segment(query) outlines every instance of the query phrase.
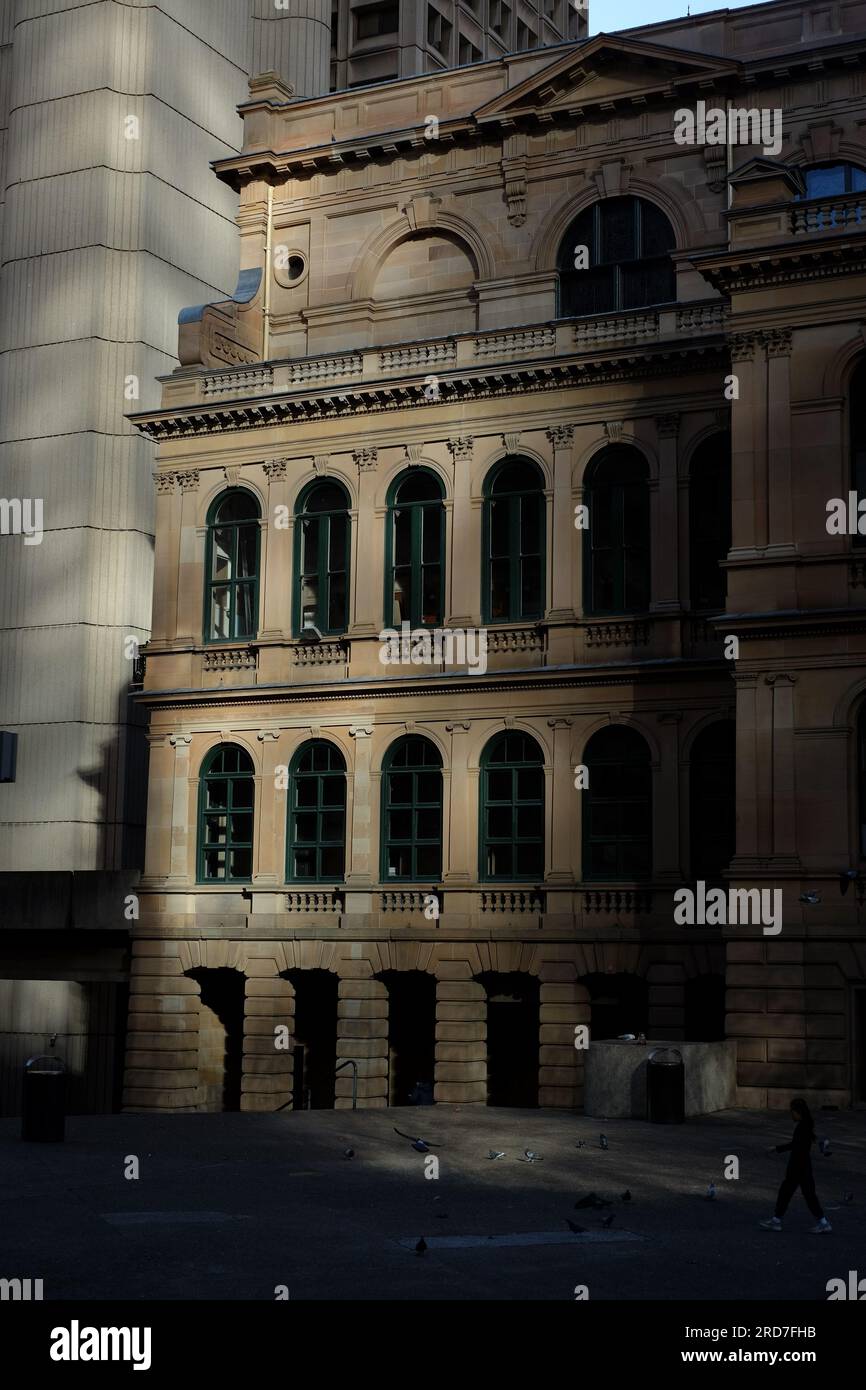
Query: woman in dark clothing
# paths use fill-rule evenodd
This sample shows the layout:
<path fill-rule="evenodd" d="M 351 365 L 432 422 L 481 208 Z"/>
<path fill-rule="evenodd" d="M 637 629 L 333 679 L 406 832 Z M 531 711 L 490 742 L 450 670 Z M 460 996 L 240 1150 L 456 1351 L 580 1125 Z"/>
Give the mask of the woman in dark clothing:
<path fill-rule="evenodd" d="M 779 1191 L 774 1216 L 758 1224 L 764 1229 L 778 1231 L 782 1230 L 782 1218 L 795 1191 L 800 1187 L 805 1201 L 817 1223 L 811 1230 L 817 1234 L 829 1232 L 833 1229 L 824 1215 L 817 1197 L 811 1163 L 811 1147 L 815 1139 L 814 1123 L 808 1106 L 804 1100 L 798 1098 L 791 1102 L 790 1111 L 796 1125 L 791 1143 L 772 1147 L 770 1153 L 790 1153 L 786 1174 Z"/>

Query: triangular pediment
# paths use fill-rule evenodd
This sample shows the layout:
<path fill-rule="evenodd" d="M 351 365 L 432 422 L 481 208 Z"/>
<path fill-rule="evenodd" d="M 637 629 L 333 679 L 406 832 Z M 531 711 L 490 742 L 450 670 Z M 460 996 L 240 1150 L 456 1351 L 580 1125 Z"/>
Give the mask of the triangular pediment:
<path fill-rule="evenodd" d="M 741 70 L 740 63 L 726 58 L 657 45 L 619 36 L 599 34 L 591 39 L 571 46 L 565 53 L 515 87 L 486 103 L 474 112 L 475 119 L 480 122 L 514 119 L 536 113 L 551 115 L 603 104 L 628 105 L 645 97 L 664 95 L 694 85 L 710 95 L 713 85 L 737 76 Z"/>

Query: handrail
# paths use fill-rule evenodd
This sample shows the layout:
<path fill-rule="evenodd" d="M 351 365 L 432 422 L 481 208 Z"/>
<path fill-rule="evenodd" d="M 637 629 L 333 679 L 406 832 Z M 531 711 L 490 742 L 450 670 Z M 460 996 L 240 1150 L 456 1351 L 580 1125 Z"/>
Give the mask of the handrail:
<path fill-rule="evenodd" d="M 346 1066 L 351 1066 L 353 1070 L 352 1095 L 352 1109 L 357 1110 L 357 1089 L 358 1069 L 357 1062 L 351 1059 L 349 1059 L 339 1064 L 335 1070 L 335 1075 Z"/>

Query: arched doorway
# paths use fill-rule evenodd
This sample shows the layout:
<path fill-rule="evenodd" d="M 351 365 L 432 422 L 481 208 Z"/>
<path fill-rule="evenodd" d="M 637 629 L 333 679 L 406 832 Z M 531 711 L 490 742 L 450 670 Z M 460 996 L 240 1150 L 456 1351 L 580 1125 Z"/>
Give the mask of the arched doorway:
<path fill-rule="evenodd" d="M 418 1082 L 429 1086 L 431 1096 L 434 1082 L 436 1013 L 436 982 L 435 977 L 421 970 L 387 970 L 375 977 L 385 985 L 388 997 L 388 1105 L 405 1105 L 414 1103 L 411 1098 Z"/>
<path fill-rule="evenodd" d="M 486 972 L 477 977 L 487 992 L 487 1056 L 488 1106 L 538 1107 L 539 1037 L 539 983 L 536 977 L 520 972 L 504 973 Z"/>
<path fill-rule="evenodd" d="M 242 1070 L 245 978 L 241 972 L 228 968 L 201 968 L 187 973 L 200 987 L 198 1086 L 198 1109 L 207 1112 L 239 1111 L 240 1107 Z"/>
<path fill-rule="evenodd" d="M 333 972 L 320 969 L 291 969 L 283 976 L 292 983 L 295 993 L 293 1056 L 294 1063 L 292 1109 L 335 1108 L 338 978 Z"/>

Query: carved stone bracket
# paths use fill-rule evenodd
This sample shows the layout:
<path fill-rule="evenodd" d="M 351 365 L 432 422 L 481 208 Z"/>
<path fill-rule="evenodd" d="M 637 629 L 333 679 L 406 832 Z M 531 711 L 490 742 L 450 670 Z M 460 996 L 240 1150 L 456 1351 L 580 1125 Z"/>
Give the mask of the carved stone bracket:
<path fill-rule="evenodd" d="M 353 451 L 353 459 L 360 472 L 372 471 L 376 469 L 378 458 L 378 450 L 375 446 L 371 448 L 361 448 Z"/>
<path fill-rule="evenodd" d="M 263 465 L 264 471 L 270 482 L 286 479 L 287 473 L 287 459 L 279 459 L 266 462 Z"/>
<path fill-rule="evenodd" d="M 547 437 L 554 449 L 561 449 L 570 447 L 573 443 L 574 435 L 574 425 L 557 425 L 550 428 L 546 431 Z"/>
<path fill-rule="evenodd" d="M 156 487 L 157 493 L 161 495 L 173 494 L 175 490 L 176 476 L 173 472 L 169 473 L 164 473 L 154 472 L 152 476 Z"/>
<path fill-rule="evenodd" d="M 178 472 L 176 475 L 181 492 L 185 493 L 187 492 L 194 493 L 198 491 L 200 479 L 199 469 Z"/>
<path fill-rule="evenodd" d="M 474 439 L 472 435 L 450 437 L 447 441 L 447 446 L 455 463 L 459 461 L 469 461 L 473 458 Z"/>

